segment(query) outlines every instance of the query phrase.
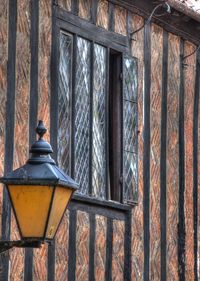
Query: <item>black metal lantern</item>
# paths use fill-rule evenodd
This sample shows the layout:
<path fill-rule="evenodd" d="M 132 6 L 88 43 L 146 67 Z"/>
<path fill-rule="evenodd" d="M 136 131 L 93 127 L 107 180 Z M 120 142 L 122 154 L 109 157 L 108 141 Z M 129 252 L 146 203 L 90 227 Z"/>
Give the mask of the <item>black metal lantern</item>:
<path fill-rule="evenodd" d="M 57 230 L 71 197 L 73 193 L 78 187 L 77 183 L 56 166 L 55 161 L 49 156 L 53 152 L 50 144 L 43 139 L 46 129 L 41 121 L 40 120 L 36 131 L 40 138 L 31 147 L 30 152 L 32 155 L 25 165 L 11 172 L 0 179 L 0 181 L 6 185 L 12 205 L 19 229 L 22 241 L 14 242 L 14 246 L 31 246 L 36 247 L 42 242 L 47 241 L 51 241 L 55 236 Z M 8 247 L 10 242 L 6 242 Z M 0 246 L 4 242 L 1 241 Z"/>

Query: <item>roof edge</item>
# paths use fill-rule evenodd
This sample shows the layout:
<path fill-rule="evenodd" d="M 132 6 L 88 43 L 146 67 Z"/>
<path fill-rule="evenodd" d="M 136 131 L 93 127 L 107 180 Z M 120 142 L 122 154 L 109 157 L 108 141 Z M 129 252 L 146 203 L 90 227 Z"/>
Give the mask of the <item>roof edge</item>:
<path fill-rule="evenodd" d="M 165 2 L 168 3 L 171 7 L 180 12 L 197 21 L 200 22 L 200 13 L 198 13 L 191 8 L 176 0 L 169 0 Z M 161 0 L 160 2 L 162 2 Z"/>

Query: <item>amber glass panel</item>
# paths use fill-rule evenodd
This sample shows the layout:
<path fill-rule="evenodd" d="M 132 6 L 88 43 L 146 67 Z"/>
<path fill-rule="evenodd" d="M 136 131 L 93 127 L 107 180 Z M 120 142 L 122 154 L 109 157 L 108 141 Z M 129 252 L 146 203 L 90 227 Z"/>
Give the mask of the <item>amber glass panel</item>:
<path fill-rule="evenodd" d="M 49 239 L 53 239 L 59 224 L 67 205 L 71 196 L 72 192 L 72 190 L 61 187 L 56 187 L 56 188 L 52 205 L 51 213 L 49 219 L 46 237 Z"/>
<path fill-rule="evenodd" d="M 21 232 L 23 237 L 43 237 L 44 235 L 45 227 L 51 201 L 52 194 L 53 188 L 48 186 L 33 186 L 23 185 L 21 186 L 17 185 L 8 186 L 12 202 L 14 207 Z"/>

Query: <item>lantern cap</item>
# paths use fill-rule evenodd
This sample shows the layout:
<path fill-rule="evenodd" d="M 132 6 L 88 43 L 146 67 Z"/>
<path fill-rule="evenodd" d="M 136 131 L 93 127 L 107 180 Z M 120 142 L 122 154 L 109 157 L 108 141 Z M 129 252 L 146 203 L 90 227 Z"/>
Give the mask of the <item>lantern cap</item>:
<path fill-rule="evenodd" d="M 36 131 L 39 136 L 38 140 L 33 144 L 29 152 L 32 153 L 31 157 L 26 164 L 19 168 L 9 173 L 5 177 L 0 178 L 0 182 L 5 184 L 20 185 L 54 185 L 52 186 L 58 185 L 63 187 L 70 188 L 75 190 L 78 188 L 78 184 L 61 170 L 60 168 L 56 166 L 55 161 L 51 158 L 49 154 L 53 152 L 51 145 L 43 139 L 43 137 L 47 130 L 44 126 L 42 121 L 39 121 Z"/>

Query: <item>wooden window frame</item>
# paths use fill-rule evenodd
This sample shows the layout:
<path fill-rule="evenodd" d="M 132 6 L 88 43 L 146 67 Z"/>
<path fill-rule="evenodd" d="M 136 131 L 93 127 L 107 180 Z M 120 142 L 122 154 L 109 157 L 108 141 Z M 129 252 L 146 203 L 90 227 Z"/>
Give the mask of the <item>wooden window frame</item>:
<path fill-rule="evenodd" d="M 106 198 L 104 201 L 112 200 L 114 205 L 117 204 L 127 205 L 128 204 L 123 202 L 123 155 L 122 150 L 123 142 L 122 125 L 123 111 L 122 107 L 123 101 L 122 95 L 123 87 L 122 78 L 123 70 L 122 59 L 125 54 L 131 56 L 131 54 L 128 37 L 109 31 L 103 29 L 71 13 L 64 10 L 58 6 L 54 6 L 53 13 L 53 25 L 52 48 L 51 71 L 51 90 L 53 93 L 51 96 L 51 128 L 54 132 L 58 132 L 58 123 L 54 120 L 58 120 L 58 72 L 59 50 L 59 42 L 60 32 L 72 34 L 75 38 L 75 42 L 78 35 L 79 36 L 93 43 L 96 43 L 107 48 L 107 56 L 110 57 L 110 53 L 114 51 L 119 54 L 121 54 L 121 59 L 118 57 L 118 73 L 121 77 L 120 86 L 118 82 L 117 90 L 119 94 L 118 99 L 115 100 L 118 107 L 117 120 L 116 124 L 112 127 L 112 144 L 116 145 L 115 135 L 118 135 L 117 149 L 113 153 L 107 144 L 106 151 L 106 172 L 107 176 L 106 191 Z M 74 115 L 75 109 L 72 103 L 72 130 L 71 151 L 74 151 Z M 81 195 L 82 194 L 75 195 L 75 198 L 88 197 L 93 198 L 98 201 L 97 197 L 91 197 L 91 181 L 89 184 L 89 196 Z M 55 136 L 53 139 L 54 157 L 57 157 L 57 139 Z M 74 174 L 73 168 L 74 166 L 74 157 L 72 152 L 71 157 L 71 175 L 73 178 Z M 108 166 L 110 160 L 118 164 L 111 167 L 110 171 Z M 110 98 L 110 86 L 107 80 L 107 89 Z M 73 52 L 72 62 L 76 60 L 76 52 Z M 109 172 L 112 179 L 114 179 L 112 183 L 108 184 L 109 180 Z M 107 120 L 107 127 L 106 125 L 107 136 L 106 143 L 108 138 L 108 126 L 109 120 Z M 72 79 L 72 88 L 75 88 L 75 79 Z M 72 67 L 73 77 L 75 77 L 75 66 Z M 116 116 L 115 111 L 113 113 L 112 121 Z M 109 60 L 107 59 L 108 63 L 107 68 L 109 74 Z M 132 205 L 137 204 L 137 201 L 132 203 Z M 120 71 L 119 68 L 120 63 L 121 65 Z M 74 43 L 74 49 L 76 44 Z"/>

